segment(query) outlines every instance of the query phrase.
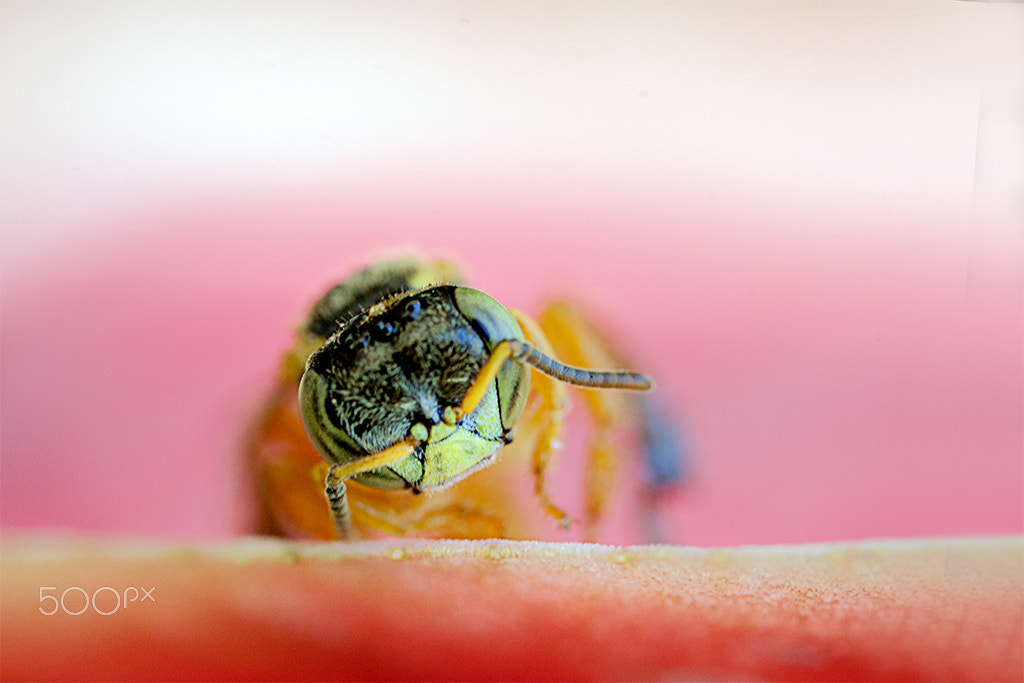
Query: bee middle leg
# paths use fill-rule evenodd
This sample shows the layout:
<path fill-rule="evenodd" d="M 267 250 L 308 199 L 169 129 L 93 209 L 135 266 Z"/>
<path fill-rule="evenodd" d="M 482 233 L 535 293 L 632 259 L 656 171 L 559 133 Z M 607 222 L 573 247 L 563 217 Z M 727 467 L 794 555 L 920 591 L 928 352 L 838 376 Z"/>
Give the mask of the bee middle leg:
<path fill-rule="evenodd" d="M 566 389 L 561 383 L 533 368 L 531 378 L 531 382 L 540 399 L 540 405 L 534 415 L 534 419 L 538 424 L 538 439 L 532 451 L 532 463 L 535 482 L 535 491 L 546 513 L 557 521 L 562 528 L 568 529 L 575 520 L 565 511 L 554 503 L 547 489 L 546 475 L 553 454 L 560 449 L 564 418 L 569 406 Z M 528 340 L 548 356 L 555 357 L 547 337 L 537 322 L 519 311 L 513 310 L 512 312 Z"/>
<path fill-rule="evenodd" d="M 608 493 L 614 490 L 619 464 L 617 439 L 622 433 L 643 424 L 638 405 L 646 397 L 617 392 L 584 390 L 579 392 L 594 426 L 590 441 L 585 484 L 585 526 L 588 537 L 593 535 L 596 525 L 604 516 L 609 498 Z M 538 323 L 561 360 L 568 363 L 588 367 L 613 367 L 625 365 L 596 328 L 575 306 L 562 302 L 554 302 L 542 311 Z"/>

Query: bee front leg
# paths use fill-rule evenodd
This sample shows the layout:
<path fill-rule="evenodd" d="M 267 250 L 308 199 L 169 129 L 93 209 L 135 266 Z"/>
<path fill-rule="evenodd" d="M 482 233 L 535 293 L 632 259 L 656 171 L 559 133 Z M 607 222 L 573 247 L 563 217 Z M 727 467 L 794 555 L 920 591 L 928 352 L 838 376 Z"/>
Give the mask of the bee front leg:
<path fill-rule="evenodd" d="M 332 464 L 327 473 L 325 492 L 339 537 L 343 540 L 353 540 L 356 535 L 352 522 L 351 510 L 348 504 L 345 480 L 362 473 L 371 471 L 397 462 L 413 454 L 418 446 L 426 440 L 428 434 L 426 428 L 418 424 L 413 427 L 410 437 L 382 451 L 364 456 L 341 464 Z"/>
<path fill-rule="evenodd" d="M 351 511 L 348 505 L 346 487 L 343 479 L 337 474 L 342 467 L 338 465 L 331 465 L 326 480 L 326 495 L 339 538 L 343 540 L 353 540 L 354 530 L 352 526 Z"/>

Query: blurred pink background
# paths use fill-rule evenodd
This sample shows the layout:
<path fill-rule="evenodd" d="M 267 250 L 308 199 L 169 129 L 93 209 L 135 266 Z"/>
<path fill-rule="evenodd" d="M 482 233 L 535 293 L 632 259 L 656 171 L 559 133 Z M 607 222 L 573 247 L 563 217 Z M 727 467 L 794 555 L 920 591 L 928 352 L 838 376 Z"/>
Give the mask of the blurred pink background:
<path fill-rule="evenodd" d="M 668 506 L 672 541 L 709 545 L 1024 532 L 1022 269 L 1024 79 L 1020 63 L 1022 6 L 975 4 L 698 4 L 46 3 L 4 2 L 0 33 L 4 122 L 0 378 L 0 521 L 5 532 L 48 529 L 189 538 L 222 537 L 237 530 L 239 445 L 305 306 L 337 277 L 384 253 L 410 248 L 460 261 L 474 284 L 511 306 L 534 312 L 552 295 L 571 297 L 597 316 L 641 369 L 656 376 L 659 396 L 684 428 L 692 454 L 690 483 Z"/>

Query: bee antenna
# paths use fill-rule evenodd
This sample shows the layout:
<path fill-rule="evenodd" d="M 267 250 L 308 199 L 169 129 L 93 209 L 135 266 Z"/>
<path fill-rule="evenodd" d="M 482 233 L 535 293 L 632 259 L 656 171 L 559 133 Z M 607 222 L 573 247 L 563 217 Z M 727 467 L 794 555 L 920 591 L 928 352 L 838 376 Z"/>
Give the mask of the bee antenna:
<path fill-rule="evenodd" d="M 530 365 L 546 375 L 565 383 L 586 388 L 619 389 L 645 391 L 653 388 L 653 381 L 645 375 L 627 371 L 600 371 L 576 367 L 565 364 L 543 353 L 531 343 L 519 340 L 507 340 L 511 358 Z"/>

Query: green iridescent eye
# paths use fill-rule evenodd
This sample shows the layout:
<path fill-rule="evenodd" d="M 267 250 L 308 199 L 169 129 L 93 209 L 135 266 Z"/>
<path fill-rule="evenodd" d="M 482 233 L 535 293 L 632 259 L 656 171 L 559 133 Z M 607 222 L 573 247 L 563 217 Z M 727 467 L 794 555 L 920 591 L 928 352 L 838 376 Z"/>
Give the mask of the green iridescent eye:
<path fill-rule="evenodd" d="M 457 287 L 454 292 L 455 302 L 461 312 L 479 334 L 490 354 L 501 341 L 512 340 L 526 341 L 522 331 L 512 314 L 494 298 L 479 290 L 466 287 Z M 495 378 L 502 421 L 509 430 L 520 417 L 528 397 L 530 385 L 529 367 L 510 359 L 503 364 Z"/>

